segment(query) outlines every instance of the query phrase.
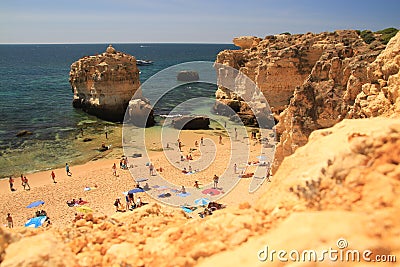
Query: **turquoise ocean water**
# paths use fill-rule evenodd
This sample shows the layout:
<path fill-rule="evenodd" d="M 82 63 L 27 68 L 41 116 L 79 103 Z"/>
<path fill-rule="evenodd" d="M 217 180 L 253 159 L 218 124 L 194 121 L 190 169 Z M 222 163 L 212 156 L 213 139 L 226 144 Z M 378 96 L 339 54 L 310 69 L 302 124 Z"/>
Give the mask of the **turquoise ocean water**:
<path fill-rule="evenodd" d="M 93 55 L 104 52 L 109 44 L 69 44 L 33 45 L 0 45 L 0 177 L 56 167 L 72 161 L 85 161 L 96 155 L 97 151 L 93 150 L 91 146 L 77 145 L 76 140 L 81 128 L 85 128 L 85 133 L 94 135 L 103 133 L 106 126 L 110 129 L 119 126 L 98 119 L 73 108 L 72 103 L 72 91 L 68 81 L 70 66 L 73 62 L 86 55 Z M 214 61 L 218 52 L 227 49 L 236 49 L 234 45 L 224 44 L 113 44 L 116 50 L 133 55 L 138 59 L 146 59 L 154 61 L 153 65 L 139 67 L 141 72 L 140 77 L 142 83 L 159 71 L 176 64 L 192 61 Z M 164 103 L 155 109 L 156 114 L 165 114 L 177 104 L 189 97 L 184 89 L 182 92 L 165 98 Z M 192 84 L 191 93 L 196 97 L 200 96 L 211 97 L 215 91 L 215 86 L 206 84 Z M 33 134 L 25 137 L 15 137 L 22 130 L 28 130 Z"/>

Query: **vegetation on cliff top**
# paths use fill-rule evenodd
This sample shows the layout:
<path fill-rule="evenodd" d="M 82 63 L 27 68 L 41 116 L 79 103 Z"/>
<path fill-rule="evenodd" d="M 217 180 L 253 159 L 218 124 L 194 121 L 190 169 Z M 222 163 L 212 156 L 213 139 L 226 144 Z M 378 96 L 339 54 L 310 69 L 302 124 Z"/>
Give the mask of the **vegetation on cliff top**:
<path fill-rule="evenodd" d="M 358 32 L 361 37 L 367 44 L 371 44 L 372 42 L 376 40 L 386 45 L 392 37 L 394 37 L 398 31 L 398 29 L 391 27 L 392 28 L 387 28 L 379 31 L 373 32 L 369 30 L 358 31 Z"/>

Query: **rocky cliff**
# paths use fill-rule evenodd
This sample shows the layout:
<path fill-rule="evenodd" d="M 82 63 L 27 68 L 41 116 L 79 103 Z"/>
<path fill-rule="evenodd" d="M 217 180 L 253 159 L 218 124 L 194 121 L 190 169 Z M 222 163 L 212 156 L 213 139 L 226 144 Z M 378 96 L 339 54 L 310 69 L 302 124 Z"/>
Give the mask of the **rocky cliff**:
<path fill-rule="evenodd" d="M 113 121 L 122 121 L 129 102 L 140 85 L 139 76 L 139 71 L 136 65 L 136 60 L 133 56 L 117 51 L 110 45 L 105 52 L 99 55 L 83 57 L 71 65 L 70 76 L 69 80 L 74 94 L 73 101 L 73 106 L 81 109 L 102 119 Z"/>
<path fill-rule="evenodd" d="M 395 36 L 389 44 L 384 52 L 385 46 L 378 42 L 371 44 L 366 44 L 357 31 L 347 30 L 315 34 L 311 33 L 294 35 L 284 34 L 268 36 L 263 39 L 249 36 L 236 38 L 232 41 L 242 50 L 229 50 L 221 52 L 218 56 L 216 62 L 236 68 L 253 80 L 265 96 L 277 121 L 276 130 L 279 142 L 277 146 L 273 171 L 275 172 L 285 156 L 291 155 L 296 149 L 306 143 L 311 132 L 317 129 L 330 127 L 345 118 L 361 118 L 375 116 L 382 114 L 395 113 L 398 88 L 398 56 L 399 48 L 398 43 L 399 35 Z M 226 104 L 239 113 L 246 123 L 248 117 L 253 115 L 239 95 L 235 94 L 220 86 L 216 93 L 217 100 L 216 109 L 218 111 L 219 102 Z M 239 75 L 234 82 L 238 88 L 245 85 Z"/>

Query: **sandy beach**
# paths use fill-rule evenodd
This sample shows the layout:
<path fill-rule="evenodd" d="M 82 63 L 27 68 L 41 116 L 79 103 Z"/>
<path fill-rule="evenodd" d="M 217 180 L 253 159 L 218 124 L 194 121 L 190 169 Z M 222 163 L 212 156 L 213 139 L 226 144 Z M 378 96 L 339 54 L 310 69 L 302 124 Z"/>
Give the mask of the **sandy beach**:
<path fill-rule="evenodd" d="M 2 206 L 0 216 L 2 224 L 6 224 L 7 212 L 12 215 L 14 222 L 14 227 L 23 227 L 25 222 L 39 209 L 45 210 L 50 218 L 53 227 L 60 227 L 73 221 L 76 212 L 76 207 L 69 207 L 65 202 L 81 198 L 89 203 L 85 204 L 93 209 L 95 213 L 110 216 L 116 212 L 113 204 L 116 198 L 120 197 L 122 202 L 125 206 L 125 197 L 123 193 L 135 187 L 136 183 L 134 179 L 129 170 L 119 169 L 119 163 L 124 151 L 119 147 L 114 147 L 111 152 L 103 158 L 93 160 L 81 165 L 70 165 L 72 175 L 68 176 L 64 168 L 43 171 L 30 174 L 23 174 L 28 178 L 31 189 L 27 191 L 23 189 L 20 177 L 14 177 L 14 192 L 10 191 L 8 179 L 0 180 L 0 199 Z M 201 188 L 212 185 L 212 179 L 215 174 L 219 176 L 226 171 L 228 175 L 235 176 L 233 165 L 227 167 L 227 163 L 231 155 L 231 150 L 236 146 L 231 146 L 227 133 L 222 130 L 204 130 L 200 131 L 182 131 L 179 136 L 182 143 L 182 152 L 180 153 L 176 144 L 171 144 L 172 153 L 176 153 L 176 157 L 185 156 L 190 153 L 190 149 L 195 147 L 196 140 L 200 144 L 200 137 L 204 138 L 205 147 L 216 147 L 216 155 L 201 154 L 200 149 L 191 153 L 194 160 L 179 162 L 172 164 L 162 149 L 149 149 L 149 156 L 157 171 L 162 167 L 162 176 L 178 187 L 183 185 L 189 191 L 194 190 L 193 183 L 198 180 Z M 248 189 L 252 179 L 242 178 L 230 193 L 225 193 L 221 187 L 222 194 L 217 198 L 224 196 L 217 201 L 228 206 L 244 202 L 252 202 L 258 198 L 266 188 L 269 183 L 264 183 L 261 189 L 249 194 Z M 143 163 L 143 159 L 128 159 L 130 167 L 139 172 L 139 176 L 149 178 L 150 185 L 153 178 L 149 174 L 148 166 Z M 251 140 L 246 137 L 242 137 L 240 142 L 249 147 L 251 161 L 255 163 L 260 152 L 261 144 Z M 211 165 L 192 175 L 186 175 L 182 173 L 182 169 L 193 164 L 193 169 L 203 161 L 212 161 Z M 140 197 L 144 203 L 158 202 L 163 199 L 154 199 L 145 192 L 135 193 L 135 197 Z M 150 135 L 152 142 L 148 145 L 154 148 L 159 148 L 161 145 L 160 141 Z M 41 200 L 46 203 L 36 208 L 25 208 L 32 202 Z M 236 171 L 248 173 L 254 172 L 256 166 L 249 166 Z M 112 174 L 112 167 L 115 162 L 117 166 L 117 177 Z M 51 170 L 55 173 L 57 183 L 53 183 L 51 176 Z M 189 197 L 181 203 L 193 204 Z M 223 136 L 222 143 L 219 143 L 219 136 Z M 86 191 L 87 187 L 92 189 Z"/>

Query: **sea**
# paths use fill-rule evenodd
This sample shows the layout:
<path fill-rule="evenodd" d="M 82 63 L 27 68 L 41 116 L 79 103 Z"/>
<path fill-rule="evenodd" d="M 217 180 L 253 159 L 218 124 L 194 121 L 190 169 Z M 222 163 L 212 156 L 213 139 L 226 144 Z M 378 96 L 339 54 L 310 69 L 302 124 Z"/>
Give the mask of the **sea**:
<path fill-rule="evenodd" d="M 86 137 L 95 138 L 104 134 L 105 129 L 118 129 L 120 125 L 104 121 L 73 108 L 72 103 L 73 92 L 69 83 L 69 73 L 71 64 L 82 57 L 103 53 L 109 44 L 25 44 L 11 45 L 2 44 L 0 49 L 0 178 L 64 166 L 65 162 L 80 163 L 85 162 L 97 156 L 100 152 L 89 142 L 82 142 L 82 128 Z M 151 60 L 154 64 L 145 66 L 139 66 L 141 84 L 161 70 L 180 63 L 195 61 L 215 61 L 217 53 L 226 49 L 238 49 L 232 44 L 150 44 L 123 44 L 112 44 L 116 50 L 133 55 L 138 59 Z M 183 92 L 166 99 L 165 104 L 155 110 L 156 115 L 166 114 L 178 103 L 185 100 L 188 96 Z M 212 97 L 216 89 L 215 85 L 196 83 L 189 89 L 198 96 Z M 28 135 L 16 137 L 22 131 L 29 131 Z"/>

